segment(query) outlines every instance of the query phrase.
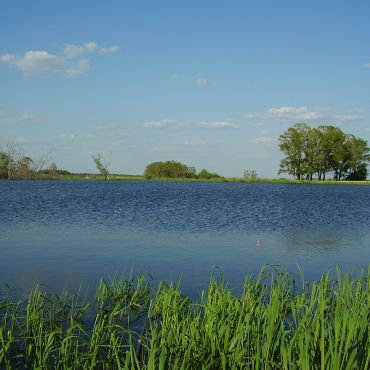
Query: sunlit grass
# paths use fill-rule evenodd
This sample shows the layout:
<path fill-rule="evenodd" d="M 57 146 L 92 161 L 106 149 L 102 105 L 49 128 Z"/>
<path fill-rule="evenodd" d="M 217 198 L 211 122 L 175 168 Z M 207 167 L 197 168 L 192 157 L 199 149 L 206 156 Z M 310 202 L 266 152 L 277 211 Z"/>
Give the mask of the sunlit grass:
<path fill-rule="evenodd" d="M 336 276 L 323 275 L 319 281 L 309 284 L 300 279 L 298 284 L 291 274 L 282 272 L 267 273 L 263 269 L 258 277 L 246 279 L 243 289 L 238 292 L 228 287 L 222 278 L 212 278 L 207 289 L 195 300 L 183 295 L 179 285 L 161 283 L 156 291 L 152 291 L 144 277 L 108 283 L 101 281 L 94 299 L 89 304 L 81 293 L 73 294 L 65 293 L 59 296 L 48 294 L 38 287 L 33 290 L 26 301 L 14 302 L 6 296 L 0 299 L 0 368 L 116 369 L 368 369 L 370 365 L 370 265 L 368 271 L 363 273 L 357 278 L 338 272 Z"/>

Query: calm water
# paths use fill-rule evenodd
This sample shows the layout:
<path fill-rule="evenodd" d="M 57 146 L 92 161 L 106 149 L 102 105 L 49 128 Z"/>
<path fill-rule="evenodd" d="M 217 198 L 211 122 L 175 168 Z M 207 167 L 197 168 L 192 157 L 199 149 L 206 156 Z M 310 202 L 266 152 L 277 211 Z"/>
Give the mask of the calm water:
<path fill-rule="evenodd" d="M 67 181 L 0 181 L 0 285 L 8 284 L 14 289 L 28 289 L 36 282 L 43 283 L 56 290 L 66 285 L 75 288 L 81 284 L 95 285 L 100 277 L 112 278 L 132 269 L 137 272 L 149 271 L 155 281 L 181 278 L 185 292 L 194 292 L 206 285 L 212 270 L 216 267 L 224 272 L 227 280 L 234 286 L 240 285 L 245 275 L 257 273 L 263 263 L 279 264 L 295 272 L 299 264 L 308 279 L 315 279 L 324 271 L 335 268 L 337 263 L 344 269 L 356 272 L 370 263 L 370 187 L 342 185 L 333 186 L 278 184 L 149 182 L 123 181 L 119 182 Z"/>

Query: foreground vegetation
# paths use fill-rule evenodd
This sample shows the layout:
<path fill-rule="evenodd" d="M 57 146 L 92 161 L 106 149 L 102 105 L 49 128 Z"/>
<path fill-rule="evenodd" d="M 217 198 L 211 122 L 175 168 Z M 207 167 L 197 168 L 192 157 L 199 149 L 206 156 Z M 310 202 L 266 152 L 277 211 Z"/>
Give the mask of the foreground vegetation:
<path fill-rule="evenodd" d="M 202 292 L 197 301 L 183 295 L 178 285 L 161 283 L 154 294 L 143 277 L 109 283 L 101 282 L 93 302 L 88 304 L 81 294 L 63 294 L 59 296 L 48 294 L 36 287 L 25 301 L 13 302 L 8 296 L 0 299 L 0 368 L 113 369 L 332 369 L 368 369 L 370 364 L 370 265 L 368 271 L 356 279 L 339 272 L 332 278 L 324 274 L 320 280 L 309 285 L 303 281 L 298 285 L 291 274 L 278 272 L 267 274 L 263 269 L 258 277 L 247 279 L 241 292 L 237 293 L 227 286 L 222 279 L 211 279 L 208 289 Z"/>

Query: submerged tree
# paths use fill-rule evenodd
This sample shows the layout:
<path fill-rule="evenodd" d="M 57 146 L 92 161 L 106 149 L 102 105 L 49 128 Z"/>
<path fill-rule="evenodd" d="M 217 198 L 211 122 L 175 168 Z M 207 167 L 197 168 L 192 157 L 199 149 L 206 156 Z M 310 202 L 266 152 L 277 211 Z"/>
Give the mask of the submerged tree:
<path fill-rule="evenodd" d="M 32 179 L 36 178 L 38 174 L 42 169 L 45 165 L 49 159 L 49 153 L 44 154 L 40 158 L 36 159 L 32 159 L 31 157 L 24 155 L 21 147 L 16 143 L 12 141 L 9 141 L 4 148 L 5 149 L 0 150 L 0 178 L 11 179 Z"/>
<path fill-rule="evenodd" d="M 95 164 L 100 173 L 104 178 L 104 180 L 109 180 L 110 174 L 110 160 L 104 160 L 101 154 L 100 153 L 98 154 L 92 156 L 92 157 Z"/>

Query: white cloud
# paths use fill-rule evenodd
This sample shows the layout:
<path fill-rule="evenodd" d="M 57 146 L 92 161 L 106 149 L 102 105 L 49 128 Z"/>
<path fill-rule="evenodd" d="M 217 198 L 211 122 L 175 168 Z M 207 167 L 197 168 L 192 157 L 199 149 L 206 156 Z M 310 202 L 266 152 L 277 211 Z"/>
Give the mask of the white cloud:
<path fill-rule="evenodd" d="M 253 138 L 249 140 L 248 139 L 248 143 L 254 145 L 268 144 L 272 144 L 277 143 L 277 139 L 275 137 L 267 136 L 261 136 Z"/>
<path fill-rule="evenodd" d="M 370 68 L 370 62 L 368 63 L 363 64 L 363 67 L 366 68 Z"/>
<path fill-rule="evenodd" d="M 0 62 L 8 65 L 9 67 L 17 69 L 22 72 L 25 76 L 34 77 L 38 77 L 48 75 L 62 75 L 68 78 L 74 78 L 88 71 L 90 67 L 89 61 L 85 58 L 80 58 L 84 55 L 94 53 L 104 54 L 117 52 L 120 49 L 118 45 L 107 47 L 101 47 L 94 42 L 89 42 L 82 45 L 77 45 L 69 44 L 64 46 L 63 54 L 61 55 L 52 54 L 47 51 L 37 50 L 39 51 L 30 50 L 24 53 L 24 55 L 19 57 L 12 54 L 7 54 L 0 56 Z"/>
<path fill-rule="evenodd" d="M 64 53 L 67 58 L 74 59 L 79 57 L 87 53 L 92 53 L 98 50 L 98 45 L 94 42 L 89 42 L 82 45 L 78 45 L 68 44 L 64 46 Z"/>
<path fill-rule="evenodd" d="M 89 61 L 86 59 L 80 59 L 75 63 L 71 65 L 67 70 L 66 68 L 64 75 L 68 78 L 74 78 L 88 71 L 90 67 Z"/>
<path fill-rule="evenodd" d="M 285 119 L 306 120 L 311 120 L 316 119 L 321 116 L 322 116 L 322 112 L 319 110 L 314 111 L 310 111 L 307 107 L 296 107 L 284 106 L 286 107 L 272 108 L 268 109 L 266 113 L 267 118 L 268 117 Z"/>
<path fill-rule="evenodd" d="M 359 120 L 362 119 L 362 116 L 355 114 L 338 114 L 334 113 L 331 109 L 327 108 L 321 108 L 309 109 L 308 107 L 304 106 L 297 107 L 293 106 L 284 106 L 280 107 L 273 107 L 264 112 L 254 113 L 249 113 L 244 116 L 249 119 L 263 118 L 268 119 L 268 118 L 280 120 L 280 121 L 290 123 L 300 122 L 317 121 L 324 121 L 324 123 L 341 123 Z"/>
<path fill-rule="evenodd" d="M 196 82 L 199 87 L 203 87 L 207 85 L 209 81 L 207 79 L 203 78 L 198 78 L 196 81 Z"/>
<path fill-rule="evenodd" d="M 100 50 L 98 50 L 100 54 L 116 53 L 117 52 L 121 49 L 120 48 L 118 45 L 112 45 L 114 46 L 106 47 L 102 47 L 98 49 Z"/>
<path fill-rule="evenodd" d="M 148 128 L 184 128 L 188 129 L 195 128 L 220 129 L 237 128 L 238 126 L 237 124 L 229 120 L 219 121 L 209 121 L 187 122 L 180 122 L 170 119 L 164 119 L 159 121 L 150 121 L 144 122 L 143 127 Z"/>
<path fill-rule="evenodd" d="M 64 62 L 63 58 L 45 51 L 36 51 L 30 50 L 25 53 L 22 57 L 17 57 L 11 54 L 7 54 L 1 57 L 1 63 L 8 63 L 10 66 L 19 70 L 26 76 L 38 76 L 55 73 L 60 73 L 63 69 Z"/>
<path fill-rule="evenodd" d="M 64 46 L 64 53 L 67 58 L 72 59 L 78 58 L 85 54 L 97 52 L 101 54 L 115 53 L 115 52 L 119 51 L 120 47 L 117 45 L 115 45 L 107 47 L 100 47 L 97 43 L 93 42 L 89 42 L 82 45 L 80 45 L 68 44 Z"/>
<path fill-rule="evenodd" d="M 0 62 L 5 62 L 3 63 L 10 62 L 8 63 L 12 62 L 15 58 L 15 56 L 11 54 L 6 54 L 0 57 Z"/>

